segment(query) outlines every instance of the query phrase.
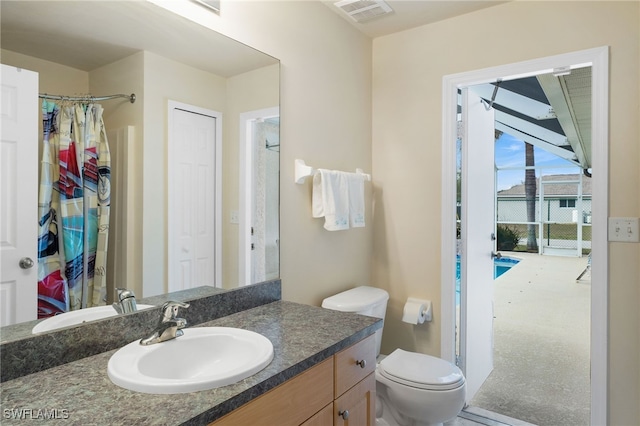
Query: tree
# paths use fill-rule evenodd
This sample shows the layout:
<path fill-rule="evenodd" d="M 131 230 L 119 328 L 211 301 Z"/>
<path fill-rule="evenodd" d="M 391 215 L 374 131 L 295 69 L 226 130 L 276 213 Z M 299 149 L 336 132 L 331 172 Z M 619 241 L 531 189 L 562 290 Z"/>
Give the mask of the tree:
<path fill-rule="evenodd" d="M 535 167 L 534 146 L 525 142 L 525 166 L 527 167 L 525 170 L 525 192 L 527 216 L 527 222 L 536 222 L 535 212 L 536 200 L 536 179 L 534 165 Z M 536 226 L 531 223 L 527 225 L 527 251 L 537 252 L 538 248 L 536 236 Z"/>

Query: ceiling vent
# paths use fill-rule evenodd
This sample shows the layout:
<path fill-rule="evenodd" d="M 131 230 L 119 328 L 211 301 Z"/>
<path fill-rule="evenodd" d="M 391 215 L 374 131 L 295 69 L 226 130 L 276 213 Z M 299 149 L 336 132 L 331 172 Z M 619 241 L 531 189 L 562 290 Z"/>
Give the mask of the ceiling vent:
<path fill-rule="evenodd" d="M 393 12 L 390 6 L 382 0 L 343 0 L 333 3 L 339 8 L 347 14 L 350 18 L 359 23 L 371 20 Z"/>

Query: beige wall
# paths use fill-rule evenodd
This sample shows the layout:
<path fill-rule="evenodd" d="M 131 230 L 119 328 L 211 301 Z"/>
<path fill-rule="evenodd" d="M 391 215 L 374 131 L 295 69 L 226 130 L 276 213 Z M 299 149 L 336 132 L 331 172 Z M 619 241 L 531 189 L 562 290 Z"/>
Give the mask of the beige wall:
<path fill-rule="evenodd" d="M 200 12 L 197 21 L 281 60 L 281 265 L 284 299 L 318 305 L 323 297 L 356 285 L 374 284 L 392 292 L 388 318 L 397 324 L 400 306 L 407 296 L 426 296 L 437 301 L 440 296 L 440 188 L 441 88 L 444 75 L 605 45 L 611 45 L 610 123 L 610 215 L 615 216 L 640 216 L 639 127 L 638 2 L 514 2 L 371 41 L 319 2 L 245 1 L 224 3 L 221 17 Z M 612 425 L 640 424 L 638 401 L 640 397 L 640 317 L 637 306 L 640 301 L 640 252 L 637 244 L 610 244 L 610 417 Z M 299 158 L 316 167 L 352 170 L 358 167 L 372 173 L 374 184 L 367 184 L 367 227 L 343 232 L 325 232 L 321 220 L 311 218 L 310 180 L 304 185 L 293 184 L 293 159 Z M 435 307 L 435 321 L 415 334 L 411 328 L 397 327 L 385 333 L 385 349 L 398 346 L 439 354 L 439 307 Z M 164 203 L 164 195 L 144 194 L 158 207 Z M 163 256 L 153 259 L 150 252 L 144 263 L 151 270 Z M 149 174 L 158 175 L 164 160 L 149 166 Z M 145 148 L 152 148 L 152 139 L 145 134 Z M 153 232 L 152 223 L 145 225 L 145 233 Z"/>
<path fill-rule="evenodd" d="M 168 287 L 167 276 L 167 197 L 167 139 L 168 101 L 171 100 L 223 113 L 226 107 L 226 82 L 224 78 L 162 57 L 150 52 L 144 52 L 144 126 L 143 195 L 143 208 L 141 214 L 142 228 L 144 237 L 143 262 L 144 297 L 166 292 Z"/>
<path fill-rule="evenodd" d="M 350 170 L 361 168 L 368 173 L 371 169 L 371 41 L 319 2 L 277 1 L 223 2 L 221 17 L 197 11 L 191 18 L 281 60 L 280 102 L 281 106 L 281 239 L 281 273 L 284 299 L 318 306 L 324 297 L 351 287 L 371 283 L 372 223 L 371 207 L 367 209 L 367 227 L 335 232 L 324 231 L 322 220 L 311 218 L 311 179 L 301 186 L 293 183 L 294 159 L 299 158 L 316 167 Z M 371 203 L 371 184 L 366 184 L 366 202 Z"/>
<path fill-rule="evenodd" d="M 398 347 L 438 355 L 440 351 L 440 306 L 434 305 L 434 323 L 416 329 L 399 321 L 403 303 L 407 296 L 424 297 L 440 301 L 440 228 L 442 104 L 442 76 L 601 46 L 610 45 L 610 165 L 609 180 L 610 216 L 640 216 L 640 178 L 637 165 L 640 158 L 639 127 L 638 123 L 640 17 L 639 2 L 525 2 L 517 1 L 373 40 L 373 165 L 376 211 L 374 230 L 373 281 L 376 286 L 387 289 L 391 295 L 383 343 L 383 351 Z M 640 425 L 638 403 L 640 399 L 640 318 L 637 307 L 640 300 L 639 244 L 610 243 L 609 370 L 610 425 Z"/>
<path fill-rule="evenodd" d="M 276 64 L 227 78 L 227 106 L 224 117 L 223 176 L 224 185 L 223 198 L 223 273 L 222 284 L 224 288 L 234 288 L 238 286 L 239 278 L 239 225 L 231 222 L 230 214 L 232 210 L 239 211 L 239 184 L 240 162 L 239 156 L 240 130 L 239 115 L 243 113 L 279 106 L 279 88 L 280 66 Z"/>
<path fill-rule="evenodd" d="M 3 49 L 1 51 L 1 62 L 4 64 L 26 69 L 40 73 L 39 80 L 39 93 L 45 93 L 53 95 L 75 95 L 80 96 L 89 92 L 89 73 L 66 66 Z"/>
<path fill-rule="evenodd" d="M 126 94 L 135 94 L 137 98 L 133 105 L 127 98 L 100 102 L 104 109 L 103 115 L 108 136 L 113 136 L 113 132 L 131 125 L 133 129 L 133 140 L 128 142 L 132 147 L 132 156 L 126 160 L 135 167 L 128 176 L 127 189 L 132 194 L 129 198 L 133 205 L 128 205 L 129 217 L 134 216 L 139 218 L 142 210 L 141 196 L 142 192 L 142 167 L 136 167 L 143 155 L 144 119 L 144 52 L 138 52 L 127 57 L 89 72 L 90 93 L 97 95 Z M 126 224 L 127 232 L 132 235 L 130 249 L 126 252 L 127 258 L 127 276 L 132 278 L 125 283 L 116 282 L 115 274 L 107 274 L 107 296 L 110 303 L 115 296 L 114 288 L 127 287 L 140 297 L 143 293 L 142 284 L 142 227 L 139 219 Z M 127 213 L 118 204 L 119 188 L 114 185 L 112 188 L 110 228 L 114 230 L 124 226 L 123 219 Z M 120 253 L 126 242 L 118 240 L 115 232 L 111 232 L 109 238 L 107 264 L 109 270 L 116 267 L 114 260 Z M 116 161 L 119 140 L 109 138 L 109 144 L 112 155 L 111 170 L 112 176 L 116 174 L 119 167 L 125 167 Z"/>
<path fill-rule="evenodd" d="M 142 159 L 140 167 L 136 167 L 137 178 L 134 190 L 138 193 L 135 212 L 136 220 L 134 231 L 137 236 L 134 240 L 141 242 L 135 251 L 135 261 L 131 263 L 138 266 L 133 273 L 139 278 L 127 286 L 139 295 L 148 296 L 166 292 L 168 287 L 167 272 L 167 174 L 167 109 L 169 100 L 175 101 L 223 113 L 223 264 L 223 283 L 226 288 L 237 286 L 238 251 L 237 238 L 238 226 L 230 224 L 229 211 L 238 209 L 238 114 L 242 112 L 278 105 L 279 65 L 270 66 L 226 79 L 168 59 L 150 52 L 140 52 L 101 68 L 90 73 L 90 88 L 92 93 L 121 93 L 123 86 L 137 94 L 137 102 L 132 106 L 126 101 L 105 103 L 105 116 L 110 129 L 129 124 L 136 126 L 136 157 Z"/>
<path fill-rule="evenodd" d="M 289 300 L 319 305 L 323 297 L 350 287 L 370 283 L 372 243 L 372 209 L 367 210 L 368 227 L 333 233 L 323 230 L 322 220 L 311 218 L 311 179 L 304 185 L 293 184 L 293 165 L 295 157 L 303 159 L 310 165 L 327 168 L 371 171 L 371 40 L 360 33 L 322 4 L 315 2 L 248 2 L 225 2 L 222 17 L 205 13 L 196 5 L 198 17 L 207 19 L 210 27 L 269 54 L 281 60 L 281 167 L 281 275 L 284 281 L 283 296 Z M 143 263 L 145 285 L 154 286 L 147 296 L 164 290 L 165 274 L 158 264 L 165 264 L 164 233 L 166 193 L 164 180 L 156 181 L 166 164 L 165 152 L 158 148 L 159 126 L 150 134 L 145 124 L 143 153 L 145 158 L 141 178 L 145 184 L 141 224 L 145 239 Z M 139 100 L 144 107 L 144 122 L 153 114 L 147 107 L 153 96 L 149 91 L 147 77 L 176 84 L 162 64 L 151 65 L 148 54 L 145 58 L 144 98 Z M 167 87 L 165 97 L 189 103 L 177 96 L 178 88 Z M 370 184 L 367 184 L 366 202 L 371 203 Z M 202 97 L 207 98 L 206 88 L 200 87 Z"/>
<path fill-rule="evenodd" d="M 89 73 L 77 69 L 52 62 L 36 58 L 19 53 L 2 49 L 0 51 L 2 64 L 8 65 L 33 71 L 39 73 L 39 93 L 44 93 L 54 95 L 75 95 L 79 96 L 89 93 Z M 39 137 L 39 141 L 42 141 L 42 122 L 40 118 L 38 122 L 39 129 L 38 133 Z M 41 152 L 41 144 L 39 144 L 39 152 Z M 38 173 L 40 173 L 40 167 L 38 167 Z M 37 117 L 41 117 L 40 112 Z"/>
<path fill-rule="evenodd" d="M 238 112 L 278 105 L 278 64 L 227 79 L 162 57 L 150 52 L 140 52 L 92 71 L 87 72 L 14 52 L 2 50 L 2 63 L 39 72 L 40 93 L 81 96 L 85 94 L 106 95 L 117 93 L 136 93 L 137 99 L 133 105 L 126 99 L 103 102 L 105 122 L 109 131 L 128 126 L 134 126 L 135 139 L 133 143 L 135 154 L 134 178 L 129 189 L 134 192 L 134 209 L 135 222 L 128 227 L 134 234 L 135 246 L 128 265 L 133 267 L 132 273 L 136 278 L 125 285 L 141 297 L 167 292 L 166 242 L 167 146 L 167 115 L 168 99 L 208 109 L 223 112 L 224 146 L 224 183 L 230 186 L 223 191 L 231 199 L 223 201 L 237 210 L 238 172 Z M 234 239 L 225 245 L 235 247 L 222 260 L 235 266 L 227 268 L 233 274 L 225 280 L 237 286 L 237 224 L 223 232 L 224 238 Z M 227 111 L 227 96 L 234 98 Z M 109 248 L 114 249 L 116 241 L 112 240 Z M 229 208 L 225 208 L 227 224 Z"/>

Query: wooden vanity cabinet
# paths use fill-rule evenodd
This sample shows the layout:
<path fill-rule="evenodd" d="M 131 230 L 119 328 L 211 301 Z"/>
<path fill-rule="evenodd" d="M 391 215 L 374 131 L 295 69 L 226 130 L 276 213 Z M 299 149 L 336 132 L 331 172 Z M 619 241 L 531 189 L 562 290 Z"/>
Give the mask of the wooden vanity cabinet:
<path fill-rule="evenodd" d="M 214 422 L 209 426 L 241 426 L 245 425 L 258 426 L 318 426 L 339 425 L 374 426 L 375 419 L 375 336 L 368 337 L 262 395 Z"/>
<path fill-rule="evenodd" d="M 350 347 L 334 355 L 334 381 L 335 385 L 334 394 L 334 426 L 363 425 L 371 426 L 375 424 L 375 374 L 376 360 L 375 335 L 371 335 Z"/>
<path fill-rule="evenodd" d="M 258 425 L 271 426 L 275 425 L 282 426 L 298 426 L 328 405 L 332 403 L 333 397 L 333 360 L 330 358 L 296 376 L 235 410 L 210 425 L 219 426 L 250 426 Z"/>

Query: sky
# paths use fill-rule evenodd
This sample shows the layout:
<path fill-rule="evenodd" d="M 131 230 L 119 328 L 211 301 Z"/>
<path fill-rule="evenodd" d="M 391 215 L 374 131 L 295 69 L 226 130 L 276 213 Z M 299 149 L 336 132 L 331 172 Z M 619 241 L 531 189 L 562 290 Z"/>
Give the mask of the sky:
<path fill-rule="evenodd" d="M 496 142 L 495 149 L 495 160 L 498 168 L 505 167 L 524 167 L 525 163 L 525 146 L 523 141 L 503 132 Z M 579 167 L 565 168 L 573 164 L 565 160 L 537 147 L 534 147 L 535 166 L 559 166 L 556 168 L 546 168 L 542 169 L 545 175 L 550 174 L 561 174 L 580 173 Z M 498 172 L 497 179 L 497 191 L 511 188 L 512 186 L 520 184 L 524 182 L 524 170 L 506 170 Z M 536 176 L 540 176 L 540 170 L 536 170 Z"/>

